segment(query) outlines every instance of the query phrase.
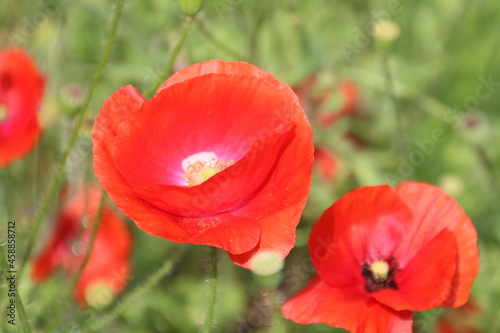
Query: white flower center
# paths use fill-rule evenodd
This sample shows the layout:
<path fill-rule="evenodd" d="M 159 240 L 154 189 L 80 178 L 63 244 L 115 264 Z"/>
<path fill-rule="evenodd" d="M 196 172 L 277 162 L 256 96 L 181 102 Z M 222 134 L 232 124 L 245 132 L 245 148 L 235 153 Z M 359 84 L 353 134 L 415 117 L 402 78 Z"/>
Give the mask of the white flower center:
<path fill-rule="evenodd" d="M 198 185 L 202 183 L 221 171 L 232 165 L 234 161 L 232 159 L 228 162 L 219 159 L 215 153 L 211 152 L 201 152 L 189 156 L 182 161 L 182 167 L 184 171 L 188 186 L 193 186 Z"/>

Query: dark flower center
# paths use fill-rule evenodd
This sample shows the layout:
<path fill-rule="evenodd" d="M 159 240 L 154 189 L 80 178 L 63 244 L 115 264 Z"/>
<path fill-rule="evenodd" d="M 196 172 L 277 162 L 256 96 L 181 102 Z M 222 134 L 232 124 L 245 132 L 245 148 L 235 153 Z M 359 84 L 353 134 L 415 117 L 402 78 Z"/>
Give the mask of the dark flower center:
<path fill-rule="evenodd" d="M 373 292 L 381 290 L 387 288 L 394 289 L 398 289 L 396 282 L 394 280 L 394 276 L 398 266 L 396 261 L 393 257 L 388 260 L 383 260 L 375 261 L 371 264 L 363 263 L 361 267 L 361 272 L 366 281 L 365 285 L 365 289 L 369 292 Z"/>

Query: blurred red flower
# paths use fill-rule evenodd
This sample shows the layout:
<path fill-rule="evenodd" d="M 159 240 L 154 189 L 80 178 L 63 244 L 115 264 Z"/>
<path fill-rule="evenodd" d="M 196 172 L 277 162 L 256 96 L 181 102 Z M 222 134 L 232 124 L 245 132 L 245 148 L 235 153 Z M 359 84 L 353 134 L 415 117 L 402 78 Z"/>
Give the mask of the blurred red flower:
<path fill-rule="evenodd" d="M 35 65 L 25 52 L 20 49 L 12 48 L 0 52 L 0 168 L 24 156 L 29 153 L 38 141 L 41 131 L 39 125 L 37 112 L 39 108 L 41 98 L 44 90 L 45 80 L 38 72 Z"/>
<path fill-rule="evenodd" d="M 327 182 L 334 180 L 338 174 L 340 170 L 341 166 L 341 157 L 333 152 L 328 147 L 320 146 L 315 146 L 314 156 L 315 160 L 314 164 L 319 176 L 322 181 Z"/>
<path fill-rule="evenodd" d="M 363 187 L 347 194 L 326 210 L 313 228 L 309 241 L 311 259 L 318 273 L 304 289 L 285 303 L 282 310 L 285 317 L 301 324 L 323 323 L 356 332 L 412 332 L 413 311 L 421 311 L 439 306 L 458 307 L 467 301 L 472 283 L 478 273 L 479 259 L 477 245 L 477 236 L 474 226 L 456 201 L 435 186 L 414 182 L 404 182 L 394 189 L 388 186 Z"/>
<path fill-rule="evenodd" d="M 105 205 L 102 214 L 102 219 L 96 237 L 92 254 L 74 290 L 74 297 L 81 307 L 91 306 L 105 306 L 125 288 L 131 270 L 130 257 L 133 242 L 132 235 L 125 221 L 115 212 Z M 31 275 L 35 282 L 40 283 L 47 279 L 57 267 L 61 267 L 68 276 L 73 275 L 83 261 L 88 245 L 92 228 L 92 224 L 97 213 L 100 197 L 100 190 L 93 186 L 85 189 L 81 188 L 70 198 L 65 194 L 63 198 L 65 202 L 63 207 L 57 218 L 54 229 L 40 254 L 35 258 Z"/>
<path fill-rule="evenodd" d="M 353 112 L 357 106 L 358 94 L 356 85 L 351 81 L 346 79 L 342 79 L 339 84 L 337 93 L 340 94 L 342 101 L 340 106 L 336 109 L 327 109 L 321 112 L 318 116 L 318 123 L 323 126 L 329 126 L 341 117 Z M 324 91 L 323 95 L 318 99 L 318 104 L 322 104 L 330 99 L 335 90 L 330 89 Z"/>
<path fill-rule="evenodd" d="M 448 309 L 443 313 L 438 320 L 435 331 L 437 333 L 479 333 L 477 326 L 478 318 L 482 311 L 480 307 L 473 301 L 469 299 L 469 301 L 464 305 L 456 309 Z"/>
<path fill-rule="evenodd" d="M 298 95 L 301 105 L 307 110 L 310 115 L 311 119 L 315 119 L 318 124 L 325 127 L 330 125 L 340 118 L 355 111 L 358 103 L 358 92 L 356 84 L 352 81 L 345 78 L 338 81 L 337 85 L 324 85 L 319 82 L 318 73 L 312 73 L 305 78 L 299 85 L 294 86 L 294 92 Z M 335 104 L 334 108 L 331 104 Z"/>
<path fill-rule="evenodd" d="M 312 132 L 306 116 L 290 87 L 276 79 L 270 74 L 248 63 L 212 60 L 185 68 L 170 77 L 159 89 L 153 98 L 146 100 L 132 85 L 122 87 L 105 102 L 95 123 L 93 133 L 94 169 L 100 182 L 116 205 L 145 232 L 177 242 L 209 245 L 221 248 L 228 252 L 235 263 L 250 269 L 257 253 L 272 253 L 282 260 L 295 243 L 295 230 L 309 193 L 313 158 Z"/>

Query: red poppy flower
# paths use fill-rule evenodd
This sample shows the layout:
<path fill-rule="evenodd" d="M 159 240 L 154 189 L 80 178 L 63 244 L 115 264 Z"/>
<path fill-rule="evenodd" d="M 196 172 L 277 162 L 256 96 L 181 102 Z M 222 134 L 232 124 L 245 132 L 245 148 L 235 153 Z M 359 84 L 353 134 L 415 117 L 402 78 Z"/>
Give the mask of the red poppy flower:
<path fill-rule="evenodd" d="M 131 267 L 130 262 L 130 255 L 132 247 L 132 235 L 125 222 L 120 216 L 109 208 L 105 206 L 102 213 L 102 219 L 96 237 L 92 254 L 74 290 L 74 296 L 79 305 L 85 308 L 87 304 L 94 306 L 105 305 L 124 289 L 127 283 Z M 40 283 L 49 277 L 57 267 L 61 267 L 70 276 L 75 273 L 84 258 L 90 237 L 92 226 L 98 207 L 100 199 L 100 190 L 96 187 L 90 187 L 85 190 L 81 187 L 76 194 L 66 202 L 56 221 L 55 228 L 40 254 L 35 258 L 31 275 L 35 282 Z"/>
<path fill-rule="evenodd" d="M 22 50 L 13 48 L 0 52 L 0 167 L 4 166 L 26 155 L 34 146 L 38 140 L 41 132 L 38 121 L 37 111 L 38 111 L 45 84 L 44 78 L 39 74 L 33 62 Z"/>
<path fill-rule="evenodd" d="M 327 147 L 319 146 L 315 146 L 314 156 L 315 160 L 314 164 L 317 171 L 321 179 L 326 182 L 332 181 L 338 174 L 340 170 L 341 166 L 341 158 Z"/>
<path fill-rule="evenodd" d="M 394 189 L 388 186 L 363 187 L 348 193 L 327 209 L 313 228 L 309 241 L 309 249 L 312 261 L 318 273 L 305 288 L 287 302 L 282 310 L 285 317 L 302 324 L 323 323 L 356 332 L 412 332 L 413 311 L 425 310 L 439 306 L 452 307 L 462 306 L 467 300 L 472 283 L 477 274 L 479 262 L 476 232 L 472 223 L 457 203 L 440 189 L 423 183 L 404 182 Z"/>
<path fill-rule="evenodd" d="M 345 79 L 339 82 L 338 91 L 341 97 L 342 101 L 342 105 L 338 108 L 333 110 L 325 110 L 321 112 L 318 117 L 318 123 L 324 126 L 329 126 L 341 117 L 346 115 L 354 111 L 356 107 L 358 98 L 357 88 L 355 84 L 349 80 Z M 317 103 L 322 104 L 326 103 L 331 97 L 331 96 L 334 91 L 335 90 L 329 89 L 324 91 L 322 95 L 318 98 Z"/>
<path fill-rule="evenodd" d="M 358 96 L 357 87 L 355 83 L 347 79 L 341 79 L 336 86 L 329 83 L 327 85 L 320 83 L 317 72 L 308 75 L 300 84 L 294 86 L 293 90 L 297 95 L 302 106 L 310 113 L 310 117 L 315 119 L 321 126 L 328 126 L 332 124 L 341 117 L 353 112 L 356 108 L 358 101 Z M 332 101 L 336 102 L 333 108 Z"/>
<path fill-rule="evenodd" d="M 314 72 L 305 77 L 303 81 L 296 85 L 292 87 L 293 91 L 297 96 L 301 105 L 303 106 L 305 110 L 309 111 L 310 110 L 314 112 L 315 106 L 316 108 L 315 101 L 313 99 L 312 93 L 314 89 L 318 82 L 318 73 Z"/>
<path fill-rule="evenodd" d="M 291 89 L 263 70 L 244 62 L 227 62 L 212 60 L 185 68 L 172 76 L 162 85 L 153 99 L 147 100 L 132 86 L 122 87 L 105 102 L 95 123 L 93 133 L 94 169 L 100 182 L 116 205 L 144 231 L 177 242 L 209 245 L 221 248 L 228 252 L 235 263 L 251 269 L 255 253 L 271 252 L 281 259 L 287 255 L 295 240 L 295 230 L 309 192 L 313 159 L 312 132 L 306 117 Z"/>

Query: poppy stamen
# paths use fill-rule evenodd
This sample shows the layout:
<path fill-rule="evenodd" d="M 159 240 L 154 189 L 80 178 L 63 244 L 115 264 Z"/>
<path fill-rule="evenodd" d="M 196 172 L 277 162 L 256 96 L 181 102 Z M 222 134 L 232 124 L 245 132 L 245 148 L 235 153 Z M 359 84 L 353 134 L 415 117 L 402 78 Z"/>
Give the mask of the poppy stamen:
<path fill-rule="evenodd" d="M 375 261 L 370 265 L 370 269 L 372 273 L 373 278 L 377 281 L 379 281 L 387 279 L 389 272 L 389 268 L 390 270 L 389 264 L 385 261 Z"/>
<path fill-rule="evenodd" d="M 372 292 L 381 290 L 386 288 L 393 289 L 398 289 L 395 281 L 394 280 L 394 275 L 397 268 L 397 264 L 394 258 L 389 259 L 391 260 L 379 260 L 369 264 L 366 263 L 362 264 L 362 276 L 366 279 L 365 288 L 368 292 Z"/>
<path fill-rule="evenodd" d="M 5 105 L 0 104 L 0 123 L 7 119 L 8 115 L 7 108 Z"/>
<path fill-rule="evenodd" d="M 193 186 L 198 185 L 202 183 L 221 171 L 225 169 L 233 164 L 234 160 L 231 160 L 228 162 L 218 159 L 215 154 L 211 153 L 201 153 L 191 156 L 186 163 L 187 164 L 184 168 L 188 186 Z M 191 157 L 204 157 L 193 161 Z"/>

